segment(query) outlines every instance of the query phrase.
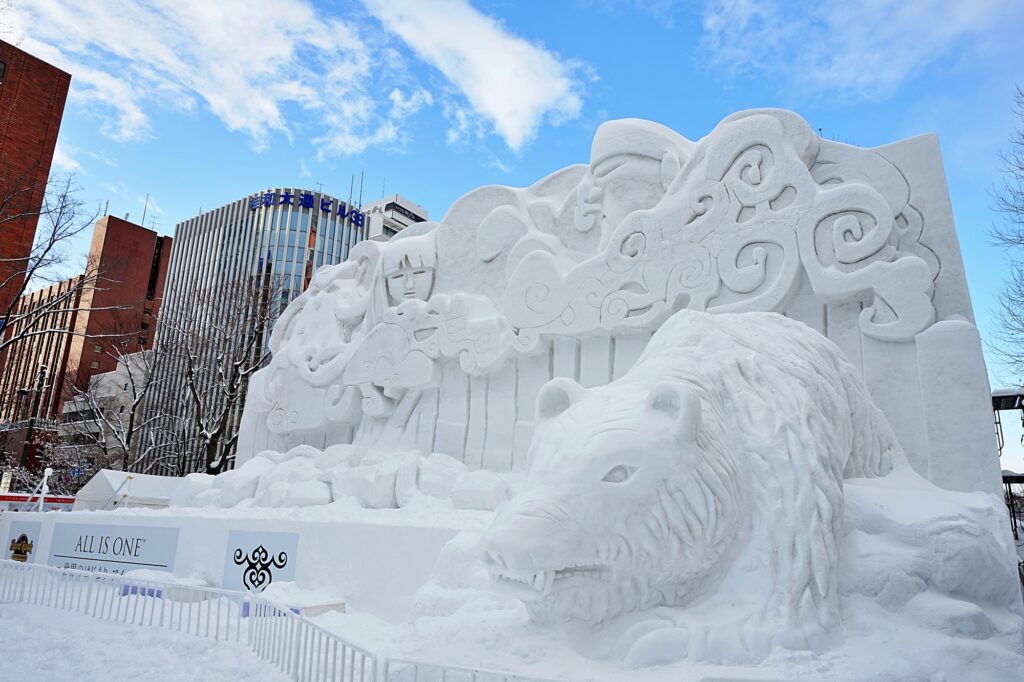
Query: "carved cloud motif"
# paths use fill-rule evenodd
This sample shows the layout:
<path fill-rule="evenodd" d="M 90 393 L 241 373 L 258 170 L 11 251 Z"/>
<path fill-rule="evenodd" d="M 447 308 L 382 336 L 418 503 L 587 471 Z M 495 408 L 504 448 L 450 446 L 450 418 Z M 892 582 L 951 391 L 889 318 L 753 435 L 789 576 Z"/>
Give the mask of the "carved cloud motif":
<path fill-rule="evenodd" d="M 891 342 L 911 339 L 935 320 L 930 294 L 939 263 L 920 241 L 920 213 L 908 203 L 909 187 L 894 166 L 870 151 L 848 156 L 824 172 L 814 172 L 818 141 L 804 121 L 790 112 L 754 112 L 726 120 L 701 142 L 658 206 L 629 215 L 614 229 L 601 252 L 571 267 L 547 251 L 536 251 L 523 258 L 511 276 L 500 307 L 517 332 L 517 348 L 532 349 L 542 336 L 574 335 L 600 329 L 611 332 L 635 327 L 652 329 L 678 308 L 719 311 L 781 310 L 795 292 L 804 271 L 814 293 L 829 301 L 862 300 L 866 306 L 859 322 L 864 334 Z M 885 181 L 884 192 L 872 184 L 873 178 Z"/>

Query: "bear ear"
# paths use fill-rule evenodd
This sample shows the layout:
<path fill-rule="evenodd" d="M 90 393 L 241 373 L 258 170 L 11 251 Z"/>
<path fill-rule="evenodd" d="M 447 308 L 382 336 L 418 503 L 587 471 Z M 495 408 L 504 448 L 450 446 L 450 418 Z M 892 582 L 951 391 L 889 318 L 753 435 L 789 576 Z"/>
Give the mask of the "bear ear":
<path fill-rule="evenodd" d="M 581 399 L 585 391 L 581 385 L 568 378 L 556 378 L 546 383 L 539 392 L 536 405 L 536 421 L 544 421 L 560 414 Z"/>
<path fill-rule="evenodd" d="M 694 441 L 701 424 L 702 415 L 700 398 L 692 388 L 684 384 L 676 382 L 662 382 L 654 387 L 649 394 L 646 403 L 649 409 L 662 413 L 673 420 L 675 435 L 684 442 L 690 442 Z"/>

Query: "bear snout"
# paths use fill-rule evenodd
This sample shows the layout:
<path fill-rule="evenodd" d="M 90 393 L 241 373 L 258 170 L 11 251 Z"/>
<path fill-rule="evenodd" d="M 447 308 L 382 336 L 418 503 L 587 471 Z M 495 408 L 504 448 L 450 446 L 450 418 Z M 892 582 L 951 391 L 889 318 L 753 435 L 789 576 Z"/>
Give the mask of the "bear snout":
<path fill-rule="evenodd" d="M 518 505 L 514 502 L 499 511 L 493 523 L 482 535 L 481 547 L 485 561 L 490 569 L 526 571 L 561 568 L 579 562 L 586 535 L 567 515 L 549 507 Z"/>

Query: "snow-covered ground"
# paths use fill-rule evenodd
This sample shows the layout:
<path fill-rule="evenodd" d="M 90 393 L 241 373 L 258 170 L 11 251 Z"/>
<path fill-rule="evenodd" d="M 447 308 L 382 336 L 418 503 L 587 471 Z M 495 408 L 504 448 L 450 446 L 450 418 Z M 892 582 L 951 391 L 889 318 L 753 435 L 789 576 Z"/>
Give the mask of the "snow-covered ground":
<path fill-rule="evenodd" d="M 243 643 L 221 642 L 155 628 L 105 622 L 84 615 L 36 606 L 0 604 L 0 659 L 3 663 L 0 679 L 39 682 L 138 680 L 159 682 L 247 680 L 257 682 L 283 682 L 289 678 L 255 656 Z"/>

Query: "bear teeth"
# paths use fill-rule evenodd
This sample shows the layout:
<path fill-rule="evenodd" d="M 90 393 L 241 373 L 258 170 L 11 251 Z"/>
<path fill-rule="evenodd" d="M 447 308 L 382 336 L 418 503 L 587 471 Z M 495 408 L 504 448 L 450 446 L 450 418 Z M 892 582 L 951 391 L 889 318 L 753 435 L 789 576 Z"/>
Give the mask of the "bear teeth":
<path fill-rule="evenodd" d="M 537 592 L 548 594 L 556 580 L 574 577 L 583 577 L 595 579 L 600 579 L 604 571 L 603 567 L 591 565 L 577 565 L 555 570 L 545 570 L 529 573 L 494 572 L 493 574 L 496 579 L 512 582 L 520 583 Z"/>

